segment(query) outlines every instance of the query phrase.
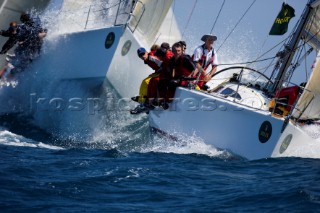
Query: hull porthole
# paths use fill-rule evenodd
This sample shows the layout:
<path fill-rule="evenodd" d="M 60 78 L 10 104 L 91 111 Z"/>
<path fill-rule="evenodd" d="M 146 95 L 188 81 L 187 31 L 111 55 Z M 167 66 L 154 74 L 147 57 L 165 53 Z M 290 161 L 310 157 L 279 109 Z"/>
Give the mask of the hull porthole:
<path fill-rule="evenodd" d="M 266 143 L 270 138 L 272 134 L 272 126 L 270 122 L 268 121 L 264 121 L 261 126 L 259 130 L 258 137 L 259 137 L 259 141 L 262 143 Z"/>
<path fill-rule="evenodd" d="M 122 48 L 121 54 L 123 55 L 121 56 L 125 56 L 129 51 L 131 47 L 132 42 L 129 40 L 127 40 L 124 44 Z"/>
<path fill-rule="evenodd" d="M 287 149 L 290 144 L 293 137 L 293 136 L 294 135 L 290 134 L 286 136 L 281 145 L 279 150 L 280 154 L 284 153 Z"/>
<path fill-rule="evenodd" d="M 110 32 L 107 36 L 105 42 L 105 48 L 108 49 L 112 46 L 115 40 L 115 34 L 112 32 Z"/>

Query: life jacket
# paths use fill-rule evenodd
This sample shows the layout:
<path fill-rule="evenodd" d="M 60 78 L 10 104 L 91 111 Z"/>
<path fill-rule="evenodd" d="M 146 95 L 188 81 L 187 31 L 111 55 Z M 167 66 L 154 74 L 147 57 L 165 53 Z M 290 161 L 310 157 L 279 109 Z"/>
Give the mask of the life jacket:
<path fill-rule="evenodd" d="M 168 50 L 167 49 L 165 59 L 170 60 L 174 55 L 172 51 Z"/>
<path fill-rule="evenodd" d="M 149 53 L 148 56 L 147 60 L 144 61 L 144 63 L 151 67 L 154 70 L 158 70 L 161 66 L 162 62 L 158 57 L 153 55 L 153 53 Z"/>
<path fill-rule="evenodd" d="M 179 78 L 180 77 L 185 76 L 185 77 L 190 75 L 191 74 L 193 70 L 189 70 L 184 66 L 183 61 L 187 59 L 185 55 L 181 56 L 178 60 L 175 65 L 175 78 Z"/>
<path fill-rule="evenodd" d="M 204 72 L 208 67 L 214 60 L 215 56 L 214 48 L 212 48 L 212 50 L 211 59 L 210 57 L 208 64 L 207 62 L 207 58 L 204 52 L 205 48 L 205 44 L 203 44 L 202 46 L 201 44 L 202 51 L 202 55 L 198 62 L 202 67 L 204 71 L 202 72 L 201 73 L 199 79 L 198 86 L 201 87 L 205 84 L 204 80 L 206 75 L 206 73 Z M 192 56 L 192 60 L 194 60 L 194 53 Z"/>
<path fill-rule="evenodd" d="M 170 62 L 171 58 L 175 55 L 169 50 L 168 51 L 167 49 L 166 54 L 163 59 L 163 62 L 161 66 L 162 66 L 162 71 L 164 75 L 170 75 L 169 72 Z"/>
<path fill-rule="evenodd" d="M 213 47 L 212 50 L 211 59 L 210 57 L 208 64 L 207 62 L 207 58 L 204 52 L 205 48 L 205 44 L 203 44 L 202 46 L 201 44 L 202 51 L 202 55 L 199 61 L 198 61 L 204 70 L 206 70 L 210 64 L 211 63 L 214 61 L 215 54 L 214 49 Z M 194 53 L 192 56 L 192 60 L 194 60 Z"/>

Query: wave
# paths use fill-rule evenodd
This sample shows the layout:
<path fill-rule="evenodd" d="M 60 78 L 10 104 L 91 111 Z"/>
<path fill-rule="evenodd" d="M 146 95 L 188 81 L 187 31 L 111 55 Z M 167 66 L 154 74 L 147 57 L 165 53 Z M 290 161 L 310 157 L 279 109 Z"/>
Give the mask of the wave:
<path fill-rule="evenodd" d="M 17 135 L 7 130 L 0 130 L 0 143 L 1 145 L 12 146 L 24 147 L 39 148 L 54 150 L 63 150 L 64 148 L 57 146 L 52 145 L 43 143 L 44 142 L 38 142 L 28 138 L 26 138 L 20 135 Z"/>

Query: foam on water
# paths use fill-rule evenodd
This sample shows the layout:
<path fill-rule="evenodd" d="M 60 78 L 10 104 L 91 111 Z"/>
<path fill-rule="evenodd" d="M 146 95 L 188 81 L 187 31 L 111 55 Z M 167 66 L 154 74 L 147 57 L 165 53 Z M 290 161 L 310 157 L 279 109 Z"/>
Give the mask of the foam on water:
<path fill-rule="evenodd" d="M 319 145 L 320 143 L 320 126 L 319 124 L 315 124 L 313 125 L 306 125 L 301 128 L 305 131 L 307 131 L 305 132 L 313 138 L 319 140 Z"/>
<path fill-rule="evenodd" d="M 194 135 L 192 136 L 180 135 L 177 140 L 156 136 L 153 137 L 153 140 L 142 149 L 142 152 L 155 152 L 164 153 L 187 154 L 197 154 L 204 155 L 212 157 L 220 157 L 224 158 L 230 156 L 230 154 L 225 151 L 221 151 L 216 149 L 216 148 L 211 146 L 204 143 L 202 139 Z"/>
<path fill-rule="evenodd" d="M 37 148 L 41 148 L 55 150 L 63 150 L 64 148 L 43 143 L 44 142 L 37 142 L 19 135 L 14 134 L 7 130 L 0 130 L 0 144 L 2 145 L 13 146 L 26 147 Z"/>
<path fill-rule="evenodd" d="M 282 156 L 283 157 L 292 157 L 309 158 L 318 159 L 320 158 L 320 154 L 318 150 L 320 150 L 320 141 L 314 142 L 310 142 L 310 141 L 306 143 L 302 149 L 300 145 L 300 147 L 288 149 Z"/>
<path fill-rule="evenodd" d="M 19 82 L 15 80 L 9 81 L 11 80 L 1 80 L 0 83 L 0 89 L 4 87 L 10 87 L 15 88 L 18 84 Z"/>
<path fill-rule="evenodd" d="M 317 124 L 314 124 L 310 125 L 305 125 L 300 129 L 304 132 L 300 134 L 305 134 L 316 140 L 304 141 L 305 142 L 302 147 L 302 145 L 296 146 L 290 144 L 288 149 L 281 155 L 284 157 L 293 157 L 308 158 L 312 158 L 316 159 L 320 158 L 320 152 L 319 154 L 320 146 L 320 126 Z"/>

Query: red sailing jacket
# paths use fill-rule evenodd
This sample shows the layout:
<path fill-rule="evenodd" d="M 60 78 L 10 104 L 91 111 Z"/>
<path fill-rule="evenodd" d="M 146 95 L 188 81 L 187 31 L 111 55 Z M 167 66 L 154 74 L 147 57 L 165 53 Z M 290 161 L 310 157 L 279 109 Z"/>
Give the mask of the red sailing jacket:
<path fill-rule="evenodd" d="M 175 75 L 174 78 L 180 78 L 184 76 L 186 77 L 188 76 L 195 70 L 195 66 L 190 57 L 191 56 L 186 55 L 182 55 L 175 63 L 174 67 L 175 71 Z M 174 58 L 173 59 L 174 61 Z"/>
<path fill-rule="evenodd" d="M 156 55 L 155 57 L 153 52 L 150 52 L 148 55 L 147 61 L 146 59 L 145 61 L 143 62 L 152 68 L 152 69 L 156 71 L 157 70 L 161 67 L 162 62 Z"/>

